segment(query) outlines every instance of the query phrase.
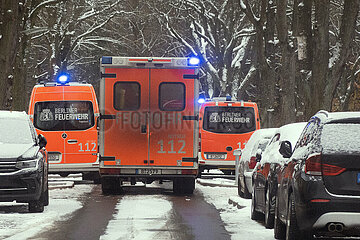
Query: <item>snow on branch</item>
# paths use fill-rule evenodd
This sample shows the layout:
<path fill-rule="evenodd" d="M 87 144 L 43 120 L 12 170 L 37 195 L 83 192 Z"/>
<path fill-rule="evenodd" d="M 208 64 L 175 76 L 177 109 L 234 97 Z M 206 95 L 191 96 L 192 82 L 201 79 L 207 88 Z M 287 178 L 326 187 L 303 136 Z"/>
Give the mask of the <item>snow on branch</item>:
<path fill-rule="evenodd" d="M 56 4 L 59 2 L 63 1 L 65 0 L 48 0 L 43 2 L 42 2 L 35 7 L 30 13 L 28 16 L 28 18 L 31 18 L 32 16 L 33 15 L 39 10 L 43 7 L 45 7 L 49 5 Z"/>

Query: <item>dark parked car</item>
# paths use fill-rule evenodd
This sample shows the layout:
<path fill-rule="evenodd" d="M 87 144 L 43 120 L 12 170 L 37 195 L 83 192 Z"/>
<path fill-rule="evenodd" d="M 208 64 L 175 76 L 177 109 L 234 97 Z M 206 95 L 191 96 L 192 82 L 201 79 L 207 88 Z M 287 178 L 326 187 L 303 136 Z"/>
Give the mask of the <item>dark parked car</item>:
<path fill-rule="evenodd" d="M 314 235 L 329 236 L 360 236 L 360 112 L 329 113 L 325 111 L 320 111 L 310 119 L 292 152 L 290 142 L 283 142 L 280 148 L 280 153 L 285 157 L 290 157 L 289 161 L 281 171 L 275 211 L 275 219 L 274 234 L 276 239 L 312 239 Z"/>
<path fill-rule="evenodd" d="M 48 189 L 48 169 L 47 154 L 45 149 L 46 139 L 41 135 L 37 135 L 35 130 L 28 116 L 25 112 L 18 112 L 0 111 L 0 197 L 0 201 L 5 202 L 10 202 L 14 201 L 24 203 L 29 203 L 29 212 L 43 212 L 44 206 L 48 205 L 49 200 Z"/>
<path fill-rule="evenodd" d="M 238 196 L 245 198 L 251 198 L 252 188 L 252 174 L 257 162 L 256 161 L 256 153 L 258 149 L 264 150 L 266 146 L 270 140 L 273 135 L 276 128 L 266 128 L 260 129 L 255 131 L 249 139 L 241 153 L 241 157 L 239 161 L 239 166 L 237 167 L 238 175 Z"/>
<path fill-rule="evenodd" d="M 277 188 L 277 175 L 286 160 L 279 152 L 281 142 L 286 141 L 290 141 L 294 146 L 297 141 L 302 131 L 306 125 L 306 122 L 301 122 L 299 123 L 294 123 L 285 125 L 277 129 L 265 149 L 257 159 L 261 162 L 256 165 L 256 169 L 253 174 L 252 184 L 253 182 L 251 213 L 251 218 L 254 220 L 261 220 L 265 215 L 265 228 L 273 228 L 275 203 Z"/>

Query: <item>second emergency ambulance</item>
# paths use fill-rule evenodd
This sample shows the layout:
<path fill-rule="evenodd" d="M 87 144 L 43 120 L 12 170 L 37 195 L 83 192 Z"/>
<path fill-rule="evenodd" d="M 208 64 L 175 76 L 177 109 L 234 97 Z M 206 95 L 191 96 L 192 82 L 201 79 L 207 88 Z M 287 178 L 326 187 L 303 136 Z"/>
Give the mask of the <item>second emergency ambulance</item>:
<path fill-rule="evenodd" d="M 43 134 L 46 138 L 48 142 L 47 146 L 49 165 L 49 173 L 56 173 L 62 176 L 66 176 L 71 173 L 83 173 L 83 178 L 96 180 L 99 179 L 97 153 L 98 149 L 97 142 L 98 135 L 97 130 L 97 119 L 99 115 L 98 105 L 94 89 L 92 85 L 87 83 L 67 82 L 67 76 L 59 76 L 59 82 L 49 82 L 37 84 L 33 88 L 29 105 L 28 113 L 33 122 L 38 134 Z"/>
<path fill-rule="evenodd" d="M 225 98 L 215 98 L 202 102 L 200 110 L 200 132 L 199 136 L 200 140 L 199 147 L 199 173 L 205 169 L 219 169 L 228 174 L 233 173 L 235 169 L 235 157 L 232 151 L 239 148 L 243 149 L 248 140 L 254 131 L 260 128 L 260 122 L 257 104 L 253 102 L 235 101 L 229 96 Z"/>
<path fill-rule="evenodd" d="M 173 180 L 173 192 L 181 194 L 191 194 L 194 189 L 198 166 L 197 160 L 198 148 L 198 63 L 198 58 L 170 58 L 124 57 L 101 57 L 100 105 L 101 118 L 100 127 L 99 149 L 100 161 L 100 171 L 103 194 L 109 194 L 121 191 L 123 181 L 128 181 L 134 184 L 138 181 L 150 183 L 154 180 Z"/>

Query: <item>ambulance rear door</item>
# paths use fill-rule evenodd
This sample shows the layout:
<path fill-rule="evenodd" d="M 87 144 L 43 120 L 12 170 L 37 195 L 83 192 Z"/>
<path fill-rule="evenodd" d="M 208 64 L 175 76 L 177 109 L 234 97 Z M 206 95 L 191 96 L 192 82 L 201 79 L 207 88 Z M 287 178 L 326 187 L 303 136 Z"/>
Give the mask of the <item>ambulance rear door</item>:
<path fill-rule="evenodd" d="M 195 127 L 197 118 L 195 108 L 195 97 L 197 89 L 195 85 L 194 78 L 190 79 L 184 78 L 184 76 L 194 76 L 194 69 L 151 69 L 150 76 L 150 121 L 149 132 L 150 136 L 149 141 L 149 162 L 151 165 L 164 166 L 193 166 L 195 159 L 194 153 L 195 139 Z"/>
<path fill-rule="evenodd" d="M 100 107 L 101 116 L 100 139 L 100 153 L 103 159 L 107 160 L 105 165 L 118 165 L 127 166 L 134 165 L 139 166 L 148 165 L 148 145 L 149 131 L 148 127 L 149 101 L 149 69 L 138 68 L 119 68 L 107 67 L 105 70 L 105 79 L 102 79 Z"/>
<path fill-rule="evenodd" d="M 95 111 L 96 111 L 96 100 L 95 95 L 91 88 L 87 86 L 78 86 L 71 90 L 67 91 L 67 88 L 64 89 L 64 102 L 62 108 L 57 110 L 65 113 L 57 113 L 57 118 L 63 120 L 64 127 L 67 131 L 65 133 L 64 144 L 65 148 L 64 151 L 65 163 L 69 164 L 92 163 L 96 162 L 97 158 L 97 135 Z"/>

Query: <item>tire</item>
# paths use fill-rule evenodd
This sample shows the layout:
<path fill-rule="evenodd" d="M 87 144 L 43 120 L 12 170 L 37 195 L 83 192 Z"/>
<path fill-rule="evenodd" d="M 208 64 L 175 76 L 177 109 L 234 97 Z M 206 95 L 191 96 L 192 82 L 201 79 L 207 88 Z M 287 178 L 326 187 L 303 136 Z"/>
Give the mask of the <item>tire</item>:
<path fill-rule="evenodd" d="M 265 207 L 265 228 L 270 229 L 272 229 L 274 226 L 274 221 L 273 200 L 270 193 L 271 191 L 271 189 L 269 187 L 266 192 Z"/>
<path fill-rule="evenodd" d="M 238 187 L 237 185 L 238 191 L 238 195 L 243 198 L 244 198 L 244 194 L 241 190 L 241 185 L 240 178 L 238 178 Z"/>
<path fill-rule="evenodd" d="M 244 184 L 245 182 L 244 189 L 244 198 L 249 199 L 253 198 L 252 197 L 252 196 L 249 191 L 247 187 L 245 177 L 244 178 Z"/>
<path fill-rule="evenodd" d="M 120 180 L 117 178 L 103 178 L 105 177 L 101 178 L 101 184 L 103 196 L 104 195 L 119 194 L 123 193 L 122 188 L 120 185 Z"/>
<path fill-rule="evenodd" d="M 255 191 L 254 187 L 253 187 L 251 206 L 251 219 L 254 220 L 261 220 L 263 216 L 261 213 L 256 210 L 256 204 Z"/>
<path fill-rule="evenodd" d="M 46 197 L 46 192 L 48 191 L 42 191 L 42 192 L 39 199 L 37 200 L 33 200 L 29 202 L 28 208 L 30 213 L 40 213 L 44 211 L 44 208 L 45 204 L 44 200 Z"/>
<path fill-rule="evenodd" d="M 192 195 L 195 187 L 195 179 L 191 178 L 175 178 L 173 181 L 173 192 L 177 195 Z"/>
<path fill-rule="evenodd" d="M 287 215 L 286 228 L 286 240 L 296 240 L 300 239 L 299 236 L 300 233 L 297 224 L 295 208 L 295 204 L 294 195 L 295 194 L 291 193 L 289 199 Z"/>
<path fill-rule="evenodd" d="M 279 215 L 278 210 L 278 200 L 276 200 L 275 208 L 274 225 L 274 237 L 275 239 L 279 239 L 281 240 L 285 239 L 286 230 L 285 226 L 281 221 L 278 215 Z"/>

